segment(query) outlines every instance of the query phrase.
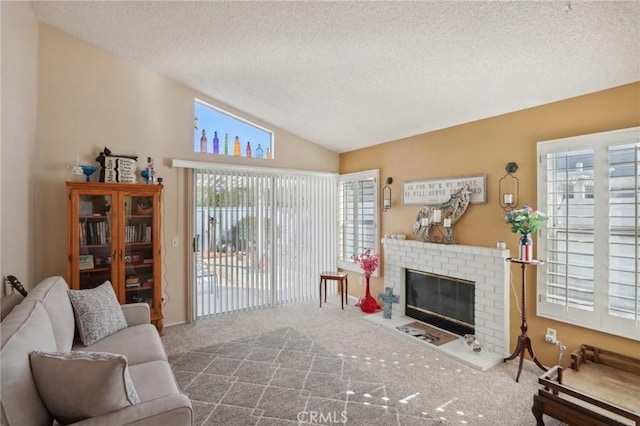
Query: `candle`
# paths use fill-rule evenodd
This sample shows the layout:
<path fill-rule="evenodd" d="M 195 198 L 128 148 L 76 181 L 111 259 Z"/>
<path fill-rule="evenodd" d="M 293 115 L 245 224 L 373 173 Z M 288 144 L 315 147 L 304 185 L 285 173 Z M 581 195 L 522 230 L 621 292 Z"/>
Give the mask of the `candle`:
<path fill-rule="evenodd" d="M 444 221 L 444 227 L 446 228 L 450 228 L 451 226 L 451 218 L 445 218 Z"/>
<path fill-rule="evenodd" d="M 514 194 L 512 193 L 505 193 L 503 196 L 503 203 L 506 205 L 511 205 L 513 202 Z"/>
<path fill-rule="evenodd" d="M 437 209 L 433 211 L 433 222 L 438 223 L 441 221 L 441 211 L 438 209 Z"/>
<path fill-rule="evenodd" d="M 429 226 L 429 218 L 427 217 L 423 217 L 421 221 L 421 225 L 427 227 L 425 226 Z"/>

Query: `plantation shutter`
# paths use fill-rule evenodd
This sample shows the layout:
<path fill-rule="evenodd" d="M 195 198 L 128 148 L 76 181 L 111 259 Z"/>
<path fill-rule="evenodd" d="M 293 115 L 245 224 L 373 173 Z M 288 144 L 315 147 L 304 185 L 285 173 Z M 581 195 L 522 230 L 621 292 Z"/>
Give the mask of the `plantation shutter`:
<path fill-rule="evenodd" d="M 340 268 L 356 271 L 360 271 L 359 267 L 353 263 L 353 256 L 362 254 L 366 249 L 370 249 L 374 252 L 378 252 L 379 231 L 378 222 L 378 170 L 341 175 L 338 181 L 338 194 L 339 236 L 338 263 Z"/>
<path fill-rule="evenodd" d="M 546 259 L 543 267 L 546 278 L 546 301 L 568 307 L 592 311 L 594 307 L 594 230 L 595 200 L 593 192 L 593 150 L 580 150 L 547 154 L 545 158 L 546 166 L 546 175 L 547 199 L 543 209 L 549 216 L 546 229 Z"/>
<path fill-rule="evenodd" d="M 538 268 L 538 315 L 634 339 L 640 339 L 640 127 L 539 143 L 538 204 L 550 216 L 546 226 L 539 232 L 538 255 L 546 263 Z"/>
<path fill-rule="evenodd" d="M 609 248 L 609 283 L 608 304 L 609 314 L 620 317 L 638 320 L 640 316 L 640 182 L 640 143 L 609 146 Z"/>

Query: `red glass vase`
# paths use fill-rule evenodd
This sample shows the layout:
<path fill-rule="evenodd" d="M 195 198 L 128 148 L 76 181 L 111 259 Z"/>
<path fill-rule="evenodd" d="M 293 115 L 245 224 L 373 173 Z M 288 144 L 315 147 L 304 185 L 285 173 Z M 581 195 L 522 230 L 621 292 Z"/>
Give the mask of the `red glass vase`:
<path fill-rule="evenodd" d="M 378 308 L 378 304 L 376 300 L 371 296 L 370 292 L 370 288 L 369 281 L 370 275 L 365 274 L 366 282 L 366 288 L 365 295 L 360 302 L 360 308 L 363 312 L 367 313 L 371 313 L 375 312 Z"/>

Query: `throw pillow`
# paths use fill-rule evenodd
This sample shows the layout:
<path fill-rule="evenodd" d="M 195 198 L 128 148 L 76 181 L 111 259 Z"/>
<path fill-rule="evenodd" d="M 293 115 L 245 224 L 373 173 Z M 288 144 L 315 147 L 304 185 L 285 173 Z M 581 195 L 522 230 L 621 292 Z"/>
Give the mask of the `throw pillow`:
<path fill-rule="evenodd" d="M 77 326 L 82 343 L 86 346 L 90 345 L 122 329 L 127 327 L 127 323 L 112 286 L 108 280 L 99 286 L 92 289 L 78 290 L 69 290 L 68 292 L 74 311 Z"/>
<path fill-rule="evenodd" d="M 76 351 L 68 352 L 51 352 L 31 351 L 30 356 L 31 369 L 39 395 L 50 413 L 60 423 L 67 424 L 108 413 L 140 403 L 139 398 L 129 375 L 126 357 L 118 354 Z"/>

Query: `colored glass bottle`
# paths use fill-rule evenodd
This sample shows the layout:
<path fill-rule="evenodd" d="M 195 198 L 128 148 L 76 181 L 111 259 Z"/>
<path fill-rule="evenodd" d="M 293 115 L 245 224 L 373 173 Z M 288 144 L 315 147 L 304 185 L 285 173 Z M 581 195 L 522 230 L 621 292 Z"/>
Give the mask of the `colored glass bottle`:
<path fill-rule="evenodd" d="M 224 154 L 227 155 L 228 155 L 228 134 L 225 133 L 224 146 Z"/>
<path fill-rule="evenodd" d="M 269 146 L 266 151 L 266 159 L 271 159 L 271 154 Z"/>
<path fill-rule="evenodd" d="M 202 152 L 206 153 L 207 151 L 207 141 L 206 136 L 205 129 L 202 130 L 202 135 L 200 141 L 200 152 Z"/>
<path fill-rule="evenodd" d="M 213 146 L 213 152 L 214 154 L 218 154 L 219 152 L 219 140 L 217 136 L 217 131 L 214 131 Z"/>
<path fill-rule="evenodd" d="M 234 156 L 239 156 L 241 155 L 241 151 L 240 144 L 238 136 L 235 137 L 234 148 Z"/>
<path fill-rule="evenodd" d="M 264 158 L 264 153 L 259 143 L 258 146 L 256 150 L 256 158 Z"/>
<path fill-rule="evenodd" d="M 247 143 L 246 152 L 246 157 L 250 158 L 252 156 L 252 152 L 249 140 Z"/>

